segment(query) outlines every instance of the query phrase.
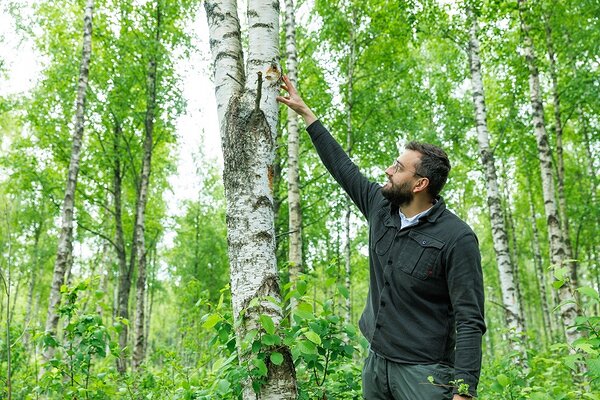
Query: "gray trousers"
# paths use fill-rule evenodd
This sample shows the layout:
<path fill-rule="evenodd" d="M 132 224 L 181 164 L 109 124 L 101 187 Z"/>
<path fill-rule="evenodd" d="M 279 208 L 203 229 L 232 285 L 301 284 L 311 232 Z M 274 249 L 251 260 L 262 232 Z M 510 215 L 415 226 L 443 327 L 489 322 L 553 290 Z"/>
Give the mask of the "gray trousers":
<path fill-rule="evenodd" d="M 365 361 L 362 373 L 362 384 L 363 398 L 369 400 L 451 400 L 453 396 L 453 388 L 449 386 L 449 381 L 453 379 L 453 368 L 442 364 L 421 365 L 396 363 L 386 359 L 369 350 L 369 355 Z M 435 385 L 428 381 L 428 376 L 433 376 Z"/>

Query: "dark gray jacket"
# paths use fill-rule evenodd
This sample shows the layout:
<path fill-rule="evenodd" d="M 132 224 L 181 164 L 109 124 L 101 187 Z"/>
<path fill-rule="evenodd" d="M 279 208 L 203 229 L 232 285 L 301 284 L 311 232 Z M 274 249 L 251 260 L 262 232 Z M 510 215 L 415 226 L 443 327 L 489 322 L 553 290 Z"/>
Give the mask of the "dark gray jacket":
<path fill-rule="evenodd" d="M 480 253 L 476 236 L 469 226 L 446 208 L 443 199 L 439 199 L 427 215 L 421 217 L 417 225 L 401 229 L 398 209 L 382 196 L 380 185 L 367 180 L 320 122 L 316 120 L 307 130 L 325 166 L 350 197 L 369 222 L 369 235 L 370 287 L 366 305 L 359 323 L 360 329 L 370 343 L 372 350 L 391 361 L 410 364 L 423 364 L 442 363 L 455 367 L 455 380 L 462 379 L 469 385 L 469 392 L 475 397 L 481 367 L 481 341 L 486 329 L 484 318 L 484 295 Z"/>

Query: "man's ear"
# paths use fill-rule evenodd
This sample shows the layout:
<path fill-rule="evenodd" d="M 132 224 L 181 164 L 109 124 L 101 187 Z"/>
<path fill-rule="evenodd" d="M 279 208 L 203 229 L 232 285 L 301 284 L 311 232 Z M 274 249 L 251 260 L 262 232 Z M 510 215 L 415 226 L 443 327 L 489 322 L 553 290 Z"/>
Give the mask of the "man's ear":
<path fill-rule="evenodd" d="M 428 186 L 429 186 L 429 179 L 426 177 L 420 177 L 413 189 L 413 193 L 417 193 L 419 192 L 426 191 Z"/>

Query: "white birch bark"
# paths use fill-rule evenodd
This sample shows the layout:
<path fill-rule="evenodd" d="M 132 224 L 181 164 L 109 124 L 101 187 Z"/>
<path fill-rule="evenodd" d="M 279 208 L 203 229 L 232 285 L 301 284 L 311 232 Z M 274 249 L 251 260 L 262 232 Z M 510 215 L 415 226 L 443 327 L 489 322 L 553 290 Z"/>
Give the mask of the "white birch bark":
<path fill-rule="evenodd" d="M 563 238 L 555 197 L 555 190 L 551 151 L 545 126 L 544 113 L 537 65 L 529 26 L 526 21 L 527 15 L 527 0 L 518 0 L 520 21 L 523 38 L 525 56 L 529 70 L 530 99 L 533 111 L 532 120 L 537 143 L 543 192 L 544 206 L 547 222 L 548 235 L 550 243 L 550 256 L 551 262 L 555 268 L 566 267 L 573 268 Z M 559 300 L 563 304 L 560 308 L 561 316 L 567 340 L 570 343 L 580 337 L 580 333 L 574 328 L 577 312 L 570 289 L 569 284 L 564 284 L 559 291 Z M 573 271 L 568 275 L 573 276 Z"/>
<path fill-rule="evenodd" d="M 554 113 L 555 131 L 555 135 L 557 182 L 558 208 L 563 237 L 563 241 L 569 258 L 572 258 L 573 252 L 571 244 L 571 240 L 565 192 L 565 176 L 563 142 L 563 125 L 561 113 L 561 106 L 558 85 L 558 81 L 556 55 L 552 38 L 552 31 L 549 20 L 545 20 L 546 34 L 546 40 L 548 56 L 550 62 L 549 69 L 551 80 L 551 88 Z M 571 261 L 571 284 L 577 287 L 577 262 Z"/>
<path fill-rule="evenodd" d="M 289 261 L 289 278 L 293 289 L 302 269 L 303 264 L 302 257 L 302 217 L 299 184 L 299 136 L 298 117 L 296 113 L 288 108 L 287 119 L 288 141 L 288 194 L 289 216 L 289 250 L 288 255 Z M 287 74 L 292 83 L 297 87 L 297 61 L 295 11 L 296 13 L 293 0 L 286 0 L 285 18 L 286 32 L 286 40 Z M 290 306 L 292 310 L 296 307 L 297 297 L 291 297 L 290 302 Z"/>
<path fill-rule="evenodd" d="M 515 279 L 513 265 L 510 259 L 508 239 L 501 204 L 501 198 L 498 186 L 498 180 L 494 157 L 489 144 L 489 133 L 487 125 L 487 116 L 479 53 L 478 22 L 473 12 L 469 8 L 468 12 L 470 19 L 469 57 L 472 86 L 472 93 L 481 162 L 484 166 L 487 190 L 487 200 L 491 223 L 492 235 L 498 270 L 507 327 L 514 332 L 513 346 L 520 355 L 522 362 L 526 360 L 524 344 L 524 331 L 522 309 Z"/>
<path fill-rule="evenodd" d="M 282 317 L 282 309 L 265 298 L 270 295 L 280 303 L 280 296 L 275 253 L 275 243 L 272 181 L 278 106 L 275 99 L 279 89 L 280 72 L 278 62 L 279 3 L 265 0 L 248 1 L 249 48 L 246 75 L 242 66 L 243 60 L 236 0 L 209 0 L 205 3 L 215 74 L 215 84 L 224 159 L 224 182 L 227 210 L 228 249 L 233 310 L 239 349 L 246 331 L 259 326 L 258 319 L 260 315 L 268 315 L 278 326 Z M 265 383 L 258 394 L 254 393 L 249 381 L 244 383 L 243 399 L 295 399 L 297 395 L 295 372 L 289 348 L 277 348 L 284 356 L 284 362 L 279 367 L 266 360 L 268 372 Z M 240 352 L 241 363 L 248 362 L 249 355 Z M 265 82 L 259 85 L 259 72 Z M 243 317 L 239 313 L 245 309 Z"/>
<path fill-rule="evenodd" d="M 80 65 L 79 78 L 77 93 L 75 123 L 72 138 L 72 147 L 64 199 L 62 204 L 60 233 L 49 299 L 45 330 L 47 335 L 55 335 L 59 319 L 58 310 L 61 298 L 60 288 L 64 284 L 65 274 L 72 259 L 73 220 L 75 197 L 81 152 L 84 127 L 86 95 L 92 46 L 92 23 L 94 0 L 87 0 L 85 8 L 82 57 Z M 49 361 L 54 355 L 54 348 L 48 347 L 44 352 L 44 358 Z"/>
<path fill-rule="evenodd" d="M 539 287 L 539 291 L 541 296 L 542 314 L 542 320 L 545 334 L 547 339 L 554 336 L 553 334 L 555 325 L 553 316 L 550 313 L 548 302 L 548 294 L 546 282 L 546 275 L 543 266 L 541 251 L 540 247 L 539 232 L 537 228 L 536 217 L 536 213 L 533 198 L 531 192 L 529 194 L 529 201 L 531 217 L 533 239 L 531 243 L 534 260 L 534 264 L 536 269 L 536 275 Z"/>
<path fill-rule="evenodd" d="M 157 2 L 155 20 L 154 35 L 151 48 L 149 49 L 150 57 L 147 69 L 146 95 L 147 99 L 145 119 L 145 130 L 144 149 L 136 209 L 136 223 L 135 227 L 137 244 L 136 245 L 137 252 L 136 256 L 138 264 L 138 275 L 136 285 L 136 306 L 134 347 L 132 364 L 134 371 L 139 368 L 144 359 L 145 329 L 146 272 L 147 254 L 145 240 L 145 215 L 150 179 L 152 155 L 154 145 L 153 141 L 155 110 L 156 106 L 157 66 L 158 51 L 161 28 L 161 15 L 160 2 Z"/>

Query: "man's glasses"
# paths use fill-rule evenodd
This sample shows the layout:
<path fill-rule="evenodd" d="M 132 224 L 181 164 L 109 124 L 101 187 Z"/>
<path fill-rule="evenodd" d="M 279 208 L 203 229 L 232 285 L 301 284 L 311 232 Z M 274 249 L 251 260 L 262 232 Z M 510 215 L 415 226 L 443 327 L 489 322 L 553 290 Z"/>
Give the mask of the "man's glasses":
<path fill-rule="evenodd" d="M 395 173 L 400 173 L 406 171 L 406 170 L 398 159 L 396 159 L 392 165 L 393 168 Z M 416 176 L 424 178 L 426 177 L 420 174 L 415 171 L 413 171 L 413 175 Z"/>

